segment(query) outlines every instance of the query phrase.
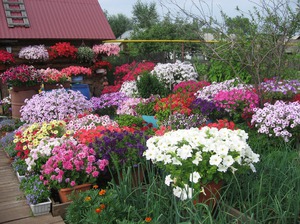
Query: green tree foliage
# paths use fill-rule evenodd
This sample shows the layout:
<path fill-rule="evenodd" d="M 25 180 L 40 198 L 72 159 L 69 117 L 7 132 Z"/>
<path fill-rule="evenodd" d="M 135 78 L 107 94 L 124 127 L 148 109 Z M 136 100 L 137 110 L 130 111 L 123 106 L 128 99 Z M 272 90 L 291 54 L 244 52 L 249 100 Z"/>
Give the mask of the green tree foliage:
<path fill-rule="evenodd" d="M 116 15 L 107 15 L 107 19 L 116 38 L 120 37 L 122 34 L 128 30 L 133 29 L 133 23 L 132 19 L 129 18 L 125 15 L 121 13 L 120 13 Z"/>
<path fill-rule="evenodd" d="M 143 3 L 141 2 L 143 1 L 139 0 L 133 5 L 133 9 L 132 11 L 134 24 L 139 28 L 148 28 L 152 26 L 158 22 L 159 20 L 159 16 L 156 8 L 156 4 L 155 2 L 147 3 Z"/>

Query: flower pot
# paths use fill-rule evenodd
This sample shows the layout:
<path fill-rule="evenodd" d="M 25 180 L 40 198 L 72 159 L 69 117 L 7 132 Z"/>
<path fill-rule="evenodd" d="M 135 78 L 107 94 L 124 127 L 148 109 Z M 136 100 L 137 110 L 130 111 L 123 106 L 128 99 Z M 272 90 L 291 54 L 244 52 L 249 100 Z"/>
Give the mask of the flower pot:
<path fill-rule="evenodd" d="M 69 89 L 70 87 L 70 82 L 65 82 L 61 83 L 44 83 L 44 90 L 47 91 L 55 89 L 57 89 L 61 88 L 61 86 L 66 89 Z"/>
<path fill-rule="evenodd" d="M 220 192 L 223 185 L 223 181 L 219 181 L 218 183 L 212 182 L 209 183 L 203 186 L 204 190 L 204 192 L 201 192 L 198 197 L 198 198 L 193 201 L 194 204 L 201 203 L 203 203 L 209 206 L 215 207 L 217 203 L 220 198 Z"/>
<path fill-rule="evenodd" d="M 19 172 L 16 172 L 17 176 L 19 182 L 21 183 L 21 182 L 25 177 L 25 175 L 20 175 Z"/>
<path fill-rule="evenodd" d="M 41 86 L 40 84 L 36 84 L 38 85 L 30 86 L 12 86 L 13 91 L 17 92 L 22 91 L 34 90 L 34 91 L 38 92 Z"/>
<path fill-rule="evenodd" d="M 17 91 L 19 92 L 14 91 L 10 91 L 11 97 L 11 102 L 12 114 L 12 118 L 20 118 L 21 116 L 20 110 L 23 105 L 25 105 L 24 101 L 26 100 L 24 99 L 31 99 L 33 95 L 37 94 L 39 92 L 35 90 L 28 90 L 26 91 Z"/>
<path fill-rule="evenodd" d="M 81 83 L 83 80 L 83 76 L 79 75 L 77 76 L 72 76 L 71 79 L 72 83 Z"/>
<path fill-rule="evenodd" d="M 98 74 L 106 74 L 106 69 L 96 69 L 95 73 L 96 72 Z"/>
<path fill-rule="evenodd" d="M 158 128 L 157 119 L 156 120 L 154 116 L 142 115 L 143 120 L 147 122 L 148 124 L 151 123 L 152 124 L 154 128 Z"/>
<path fill-rule="evenodd" d="M 92 184 L 90 184 L 86 183 L 88 184 L 83 184 L 75 186 L 72 188 L 63 188 L 58 191 L 60 200 L 63 203 L 72 201 L 71 200 L 70 198 L 69 198 L 72 192 L 75 191 L 75 194 L 78 194 L 79 192 L 86 191 L 90 189 L 91 189 Z"/>
<path fill-rule="evenodd" d="M 34 216 L 37 216 L 47 214 L 50 212 L 51 206 L 51 201 L 48 197 L 48 201 L 36 204 L 35 205 L 31 204 L 30 203 L 30 207 Z"/>
<path fill-rule="evenodd" d="M 90 98 L 90 92 L 89 85 L 87 84 L 72 84 L 72 85 L 71 89 L 75 91 L 80 91 L 86 98 L 87 99 L 89 100 Z"/>

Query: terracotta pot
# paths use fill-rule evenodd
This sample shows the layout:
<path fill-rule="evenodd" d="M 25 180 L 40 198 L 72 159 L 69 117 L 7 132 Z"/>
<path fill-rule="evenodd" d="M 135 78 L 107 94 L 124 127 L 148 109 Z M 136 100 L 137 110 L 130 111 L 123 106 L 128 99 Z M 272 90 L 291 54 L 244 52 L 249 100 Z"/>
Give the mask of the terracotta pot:
<path fill-rule="evenodd" d="M 88 184 L 83 184 L 75 186 L 72 188 L 63 188 L 58 191 L 60 200 L 63 203 L 72 201 L 71 200 L 69 197 L 72 192 L 75 191 L 75 194 L 78 194 L 80 192 L 86 191 L 90 189 L 91 189 L 92 184 L 86 183 Z"/>
<path fill-rule="evenodd" d="M 23 105 L 25 105 L 25 99 L 31 99 L 33 95 L 37 94 L 39 92 L 35 90 L 28 90 L 26 91 L 17 91 L 19 92 L 14 91 L 10 91 L 11 97 L 11 102 L 12 114 L 12 118 L 20 118 L 21 116 L 20 110 Z"/>
<path fill-rule="evenodd" d="M 212 182 L 209 183 L 204 186 L 203 185 L 204 191 L 204 193 L 200 193 L 198 197 L 198 198 L 193 201 L 194 204 L 201 203 L 203 203 L 209 206 L 215 207 L 217 203 L 220 198 L 220 192 L 223 185 L 223 181 L 219 181 L 218 183 Z"/>
<path fill-rule="evenodd" d="M 57 89 L 61 88 L 61 85 L 64 86 L 62 87 L 67 89 L 70 88 L 70 82 L 65 82 L 63 83 L 50 83 L 52 84 L 48 83 L 44 83 L 44 90 L 48 91 L 47 90 Z"/>
<path fill-rule="evenodd" d="M 41 87 L 41 85 L 39 84 L 32 86 L 14 86 L 12 87 L 13 91 L 17 92 L 22 91 L 34 90 L 38 92 Z"/>

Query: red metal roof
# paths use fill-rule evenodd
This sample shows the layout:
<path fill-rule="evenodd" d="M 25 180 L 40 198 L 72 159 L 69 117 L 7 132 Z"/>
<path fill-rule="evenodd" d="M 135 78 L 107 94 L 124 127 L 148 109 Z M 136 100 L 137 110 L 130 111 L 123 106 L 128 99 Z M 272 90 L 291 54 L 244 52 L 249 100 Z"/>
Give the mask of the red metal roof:
<path fill-rule="evenodd" d="M 116 39 L 107 20 L 97 0 L 24 0 L 24 2 L 30 26 L 29 28 L 21 27 L 17 27 L 9 28 L 7 23 L 2 0 L 0 3 L 0 39 L 95 39 L 100 40 Z"/>

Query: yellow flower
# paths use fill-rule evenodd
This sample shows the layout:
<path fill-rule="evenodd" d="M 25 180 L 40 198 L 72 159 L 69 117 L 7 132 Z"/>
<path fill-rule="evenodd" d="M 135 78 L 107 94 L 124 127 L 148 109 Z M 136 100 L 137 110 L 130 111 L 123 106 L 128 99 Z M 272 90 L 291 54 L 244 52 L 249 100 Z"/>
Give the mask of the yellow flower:
<path fill-rule="evenodd" d="M 56 130 L 53 131 L 54 134 L 58 134 L 58 131 Z"/>
<path fill-rule="evenodd" d="M 23 145 L 23 150 L 26 150 L 27 148 L 26 144 L 24 147 Z"/>
<path fill-rule="evenodd" d="M 90 201 L 91 199 L 90 195 L 89 197 L 88 195 L 85 199 L 85 201 Z"/>
<path fill-rule="evenodd" d="M 19 141 L 16 137 L 13 141 L 15 143 L 17 143 Z"/>

